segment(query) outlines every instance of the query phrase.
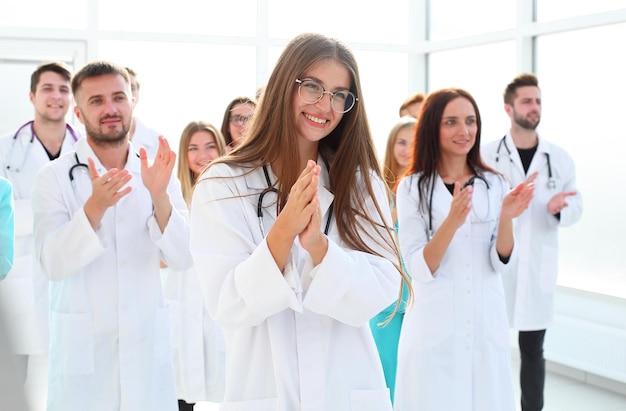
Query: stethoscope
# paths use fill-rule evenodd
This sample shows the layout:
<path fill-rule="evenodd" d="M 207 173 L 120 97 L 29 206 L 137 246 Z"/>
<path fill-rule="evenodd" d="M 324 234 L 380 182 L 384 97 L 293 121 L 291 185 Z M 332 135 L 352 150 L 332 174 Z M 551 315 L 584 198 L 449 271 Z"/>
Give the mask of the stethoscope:
<path fill-rule="evenodd" d="M 21 165 L 18 167 L 13 167 L 7 164 L 6 169 L 12 171 L 19 173 L 23 168 L 28 156 L 30 149 L 35 138 L 34 124 L 33 120 L 27 122 L 18 128 L 13 138 L 13 141 L 10 153 L 8 158 L 12 159 L 15 148 L 15 144 L 20 133 L 25 127 L 30 127 L 31 132 L 31 136 L 25 153 L 24 154 Z M 73 138 L 74 142 L 78 141 L 78 136 L 74 130 L 70 125 L 66 123 L 66 129 Z"/>
<path fill-rule="evenodd" d="M 266 165 L 262 167 L 266 179 L 267 187 L 259 196 L 257 207 L 257 214 L 259 222 L 259 226 L 264 239 L 266 235 L 263 222 L 263 215 L 262 211 L 263 205 L 263 201 L 264 197 L 267 193 L 272 192 L 277 194 L 278 190 L 272 185 Z M 329 230 L 332 217 L 333 213 L 333 208 L 334 202 L 332 202 L 329 207 L 327 220 L 325 225 L 324 234 L 328 235 Z M 328 163 L 327 168 L 328 170 Z"/>
<path fill-rule="evenodd" d="M 435 183 L 437 179 L 435 174 L 430 178 L 432 179 L 430 193 L 428 212 L 429 218 L 429 223 L 428 228 L 426 232 L 427 236 L 427 240 L 430 241 L 434 235 L 432 206 L 433 202 L 433 195 L 435 187 Z M 463 186 L 462 189 L 466 188 L 468 186 L 474 186 L 476 179 L 482 180 L 489 191 L 490 187 L 486 179 L 482 175 L 476 174 L 468 180 Z M 490 214 L 491 199 L 488 194 L 488 198 L 487 211 L 485 221 Z"/>
<path fill-rule="evenodd" d="M 553 176 L 551 162 L 550 154 L 546 152 L 545 155 L 547 161 L 548 171 L 548 184 L 547 182 L 548 189 L 556 189 L 556 182 Z M 506 136 L 500 140 L 497 148 L 495 160 L 498 164 L 500 157 L 500 151 L 503 145 L 511 163 L 513 163 L 513 160 L 511 156 L 511 151 L 508 146 L 506 142 Z"/>

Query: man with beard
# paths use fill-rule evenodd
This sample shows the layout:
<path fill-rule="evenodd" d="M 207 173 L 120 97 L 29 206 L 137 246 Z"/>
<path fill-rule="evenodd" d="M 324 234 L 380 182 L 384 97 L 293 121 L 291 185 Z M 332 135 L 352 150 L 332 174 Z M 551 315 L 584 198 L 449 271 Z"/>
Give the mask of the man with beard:
<path fill-rule="evenodd" d="M 146 149 L 140 148 L 138 155 L 128 139 L 133 107 L 129 75 L 125 69 L 110 62 L 91 62 L 78 71 L 72 79 L 72 90 L 76 99 L 75 113 L 85 127 L 86 137 L 75 144 L 75 150 L 44 167 L 37 176 L 32 198 L 34 215 L 36 256 L 44 272 L 50 279 L 50 331 L 48 395 L 48 410 L 175 410 L 177 406 L 170 348 L 169 314 L 163 300 L 159 270 L 160 260 L 181 271 L 190 267 L 188 214 L 177 179 L 172 177 L 175 155 L 164 138 L 159 138 L 159 147 L 154 161 L 149 165 Z"/>
<path fill-rule="evenodd" d="M 570 156 L 561 148 L 539 137 L 536 129 L 541 119 L 541 93 L 536 76 L 532 74 L 520 74 L 506 88 L 504 94 L 504 107 L 511 120 L 511 129 L 503 138 L 484 145 L 481 150 L 484 161 L 508 177 L 513 187 L 537 171 L 534 196 L 527 210 L 519 216 L 516 225 L 516 245 L 519 255 L 515 271 L 503 276 L 509 321 L 512 328 L 519 331 L 521 404 L 522 411 L 537 411 L 543 408 L 543 396 L 545 376 L 545 362 L 543 354 L 543 346 L 546 329 L 553 317 L 553 306 L 558 270 L 558 228 L 575 224 L 582 216 L 582 198 L 576 187 L 575 165 Z"/>
<path fill-rule="evenodd" d="M 32 211 L 30 199 L 36 173 L 46 164 L 71 150 L 81 135 L 66 122 L 66 115 L 73 101 L 70 84 L 71 73 L 66 65 L 60 62 L 53 61 L 40 64 L 31 75 L 29 99 L 34 109 L 34 118 L 0 138 L 0 176 L 7 178 L 13 187 L 15 219 L 15 260 L 11 275 L 0 284 L 0 302 L 17 363 L 18 379 L 40 392 L 46 389 L 38 383 L 43 380 L 36 372 L 45 373 L 47 360 L 48 332 L 48 279 L 38 270 L 34 260 Z"/>

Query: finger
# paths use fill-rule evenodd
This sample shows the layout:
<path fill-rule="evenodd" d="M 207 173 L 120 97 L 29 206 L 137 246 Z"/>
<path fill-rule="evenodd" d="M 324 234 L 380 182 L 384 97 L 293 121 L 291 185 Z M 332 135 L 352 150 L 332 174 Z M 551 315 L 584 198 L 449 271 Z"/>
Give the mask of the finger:
<path fill-rule="evenodd" d="M 526 179 L 525 183 L 528 184 L 534 182 L 538 175 L 538 172 L 534 172 Z"/>
<path fill-rule="evenodd" d="M 564 197 L 572 196 L 577 194 L 577 191 L 570 191 L 568 192 L 564 192 L 562 193 Z"/>
<path fill-rule="evenodd" d="M 89 172 L 91 180 L 98 178 L 100 176 L 96 168 L 94 160 L 90 157 L 89 156 L 87 160 Z"/>

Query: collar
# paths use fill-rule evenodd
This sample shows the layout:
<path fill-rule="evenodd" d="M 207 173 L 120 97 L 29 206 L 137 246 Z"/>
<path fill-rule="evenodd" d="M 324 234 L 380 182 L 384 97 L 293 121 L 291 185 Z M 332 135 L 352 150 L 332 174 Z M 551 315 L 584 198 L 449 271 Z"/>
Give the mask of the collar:
<path fill-rule="evenodd" d="M 87 136 L 86 138 L 82 138 L 77 141 L 74 146 L 75 150 L 80 162 L 86 164 L 88 158 L 93 158 L 97 171 L 101 175 L 107 171 L 87 141 Z M 124 168 L 135 174 L 141 174 L 141 166 L 140 159 L 132 147 L 132 143 L 128 142 L 128 151 L 126 163 Z"/>

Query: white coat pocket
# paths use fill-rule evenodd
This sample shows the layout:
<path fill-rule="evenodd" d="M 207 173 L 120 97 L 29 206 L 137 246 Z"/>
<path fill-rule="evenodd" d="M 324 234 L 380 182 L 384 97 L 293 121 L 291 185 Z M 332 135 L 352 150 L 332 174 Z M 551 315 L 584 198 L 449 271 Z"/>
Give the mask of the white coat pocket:
<path fill-rule="evenodd" d="M 254 400 L 246 401 L 228 402 L 224 402 L 220 404 L 220 411 L 278 411 L 278 398 L 269 398 L 267 399 Z"/>
<path fill-rule="evenodd" d="M 350 402 L 352 411 L 392 411 L 389 389 L 380 389 L 378 390 L 354 390 L 350 391 Z"/>
<path fill-rule="evenodd" d="M 422 284 L 415 288 L 415 303 L 411 310 L 410 314 L 405 314 L 404 323 L 409 323 L 411 338 L 414 342 L 415 346 L 418 350 L 424 350 L 436 346 L 453 335 L 454 329 L 454 305 L 453 286 L 452 282 L 440 276 L 440 277 L 428 283 Z"/>
<path fill-rule="evenodd" d="M 89 374 L 94 372 L 94 328 L 92 315 L 87 313 L 72 314 L 55 312 L 50 313 L 51 324 L 50 343 L 50 351 L 56 354 L 50 356 L 50 367 L 52 372 L 67 375 L 76 375 Z"/>

